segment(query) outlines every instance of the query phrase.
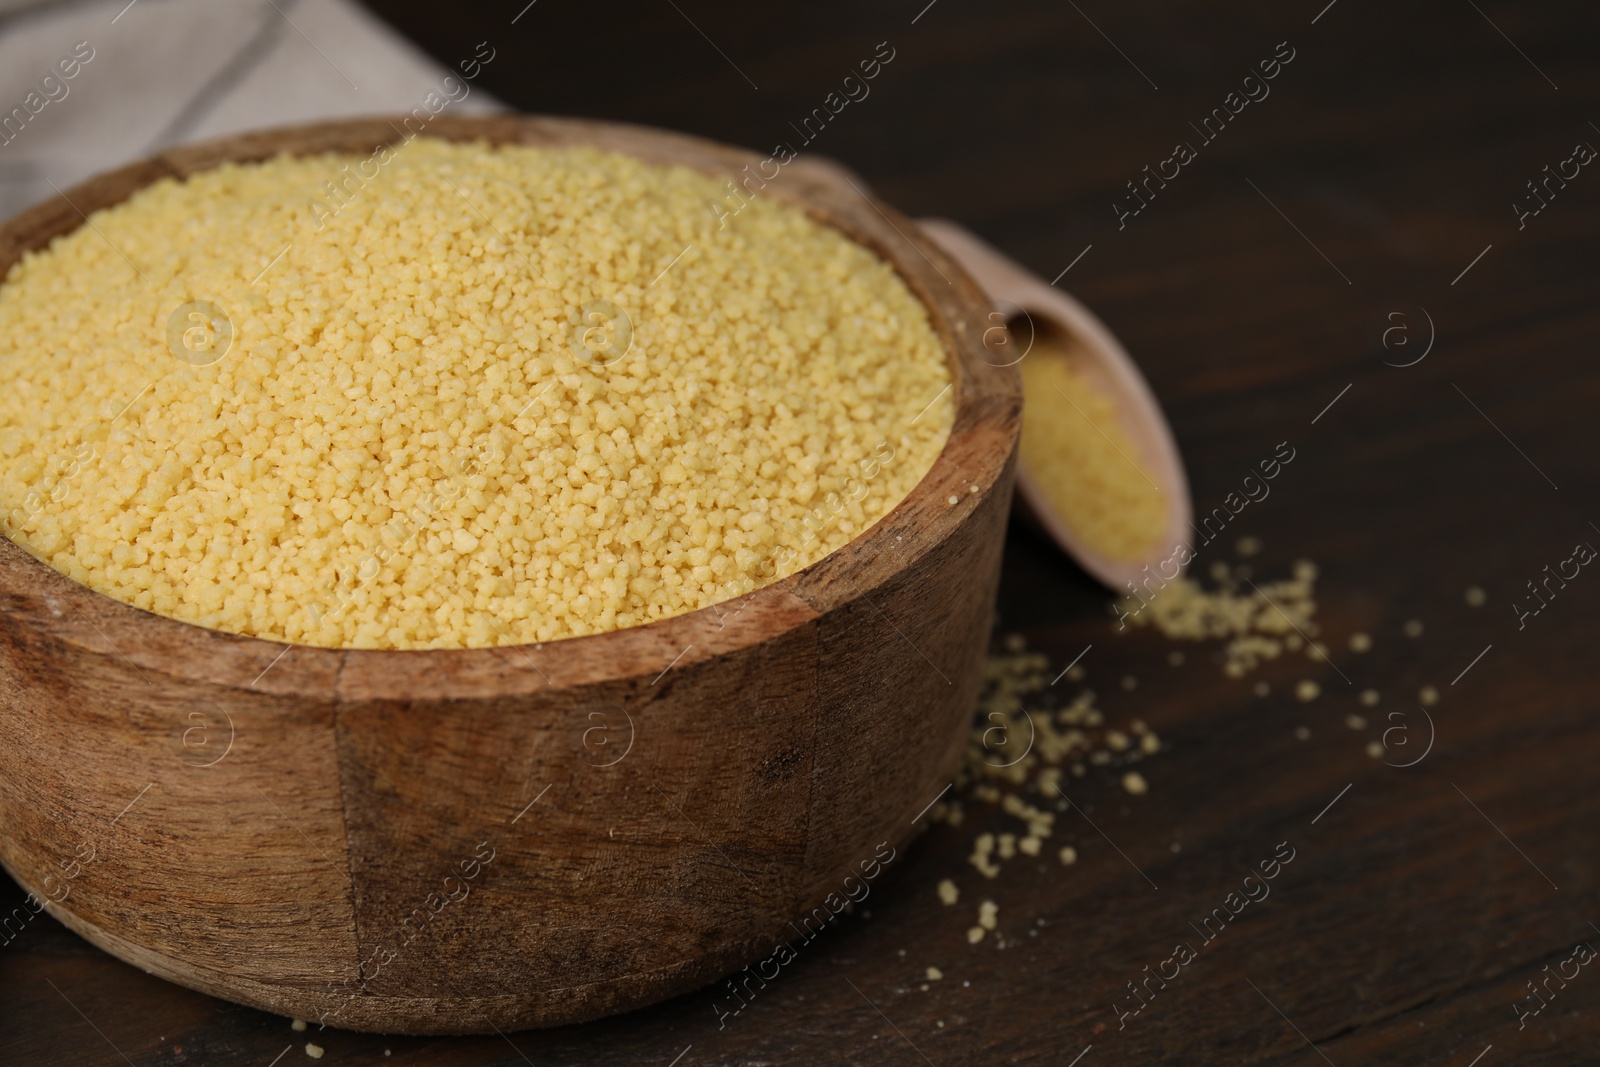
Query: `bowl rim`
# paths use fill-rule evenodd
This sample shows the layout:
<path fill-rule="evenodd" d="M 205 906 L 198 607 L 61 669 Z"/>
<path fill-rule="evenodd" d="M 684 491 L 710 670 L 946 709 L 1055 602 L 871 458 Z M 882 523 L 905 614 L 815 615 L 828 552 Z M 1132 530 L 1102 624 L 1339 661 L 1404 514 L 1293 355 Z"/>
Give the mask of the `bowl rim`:
<path fill-rule="evenodd" d="M 966 272 L 904 216 L 857 188 L 853 193 L 777 158 L 680 133 L 624 123 L 514 113 L 433 118 L 422 137 L 552 147 L 588 145 L 659 164 L 684 166 L 718 177 L 765 180 L 758 188 L 844 234 L 888 263 L 922 304 L 946 354 L 955 411 L 950 434 L 927 473 L 891 511 L 839 548 L 784 578 L 725 601 L 641 625 L 538 643 L 450 649 L 367 649 L 305 645 L 212 629 L 147 611 L 85 586 L 41 561 L 7 536 L 0 536 L 0 610 L 31 623 L 42 635 L 128 663 L 149 684 L 148 672 L 181 681 L 331 702 L 483 698 L 651 676 L 756 646 L 865 597 L 957 532 L 967 512 L 1008 487 L 1020 427 L 1021 387 L 1016 369 L 985 358 L 985 340 L 997 312 Z M 101 174 L 0 223 L 0 279 L 27 252 L 80 227 L 94 211 L 113 205 L 161 178 L 183 179 L 227 162 L 257 162 L 280 154 L 363 153 L 403 143 L 402 115 L 282 126 L 182 146 Z M 780 168 L 768 178 L 762 163 Z"/>

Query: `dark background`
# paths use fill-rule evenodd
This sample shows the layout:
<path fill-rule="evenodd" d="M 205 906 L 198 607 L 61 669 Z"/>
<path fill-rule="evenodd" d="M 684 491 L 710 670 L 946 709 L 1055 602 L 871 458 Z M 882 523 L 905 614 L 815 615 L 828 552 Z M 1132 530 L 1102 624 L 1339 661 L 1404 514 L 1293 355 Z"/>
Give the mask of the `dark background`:
<path fill-rule="evenodd" d="M 1520 632 L 1512 602 L 1584 539 L 1600 546 L 1596 442 L 1600 171 L 1588 166 L 1520 231 L 1511 204 L 1581 141 L 1600 146 L 1600 14 L 1592 4 L 1515 5 L 1506 0 L 1205 5 L 935 1 L 772 6 L 718 2 L 448 4 L 411 0 L 370 5 L 448 66 L 487 40 L 499 53 L 479 82 L 516 108 L 663 125 L 767 151 L 884 40 L 897 56 L 813 145 L 859 170 L 883 197 L 910 214 L 956 218 L 1049 279 L 1091 246 L 1060 283 L 1097 311 L 1144 367 L 1184 449 L 1198 512 L 1207 512 L 1283 440 L 1298 458 L 1193 570 L 1230 558 L 1235 534 L 1263 538 L 1256 574 L 1285 576 L 1296 558 L 1319 564 L 1319 616 L 1335 665 L 1290 656 L 1241 681 L 1224 677 L 1213 646 L 1184 646 L 1185 664 L 1168 665 L 1172 643 L 1148 631 L 1115 636 L 1101 591 L 1041 539 L 1012 530 L 1000 606 L 1002 632 L 1020 631 L 1061 666 L 1092 642 L 1084 664 L 1114 722 L 1142 716 L 1167 742 L 1143 767 L 1150 795 L 1126 796 L 1112 772 L 1092 771 L 1073 796 L 1106 837 L 1070 813 L 1048 846 L 1076 845 L 1078 865 L 1014 861 L 988 885 L 964 861 L 975 831 L 1013 828 L 976 803 L 966 825 L 926 834 L 860 917 L 822 939 L 720 1034 L 706 993 L 582 1028 L 475 1039 L 390 1039 L 330 1031 L 297 1036 L 283 1021 L 147 978 L 42 919 L 0 952 L 0 1062 L 36 1064 L 236 1064 L 303 1063 L 307 1036 L 336 1064 L 758 1064 L 1149 1064 L 1559 1064 L 1594 1062 L 1600 1039 L 1600 971 L 1587 966 L 1520 1030 L 1512 1005 L 1584 939 L 1600 944 L 1595 623 L 1600 577 L 1586 570 Z M 1283 840 L 1298 858 L 1236 925 L 1122 1031 L 1111 1003 Z M 1284 40 L 1296 58 L 1122 231 L 1110 206 L 1145 165 L 1154 165 Z M 1000 901 L 1005 950 L 963 936 L 986 892 Z M 1415 694 L 1426 683 L 1441 690 L 1429 756 L 1405 769 L 1426 738 Z M 1364 749 L 1400 722 L 1414 743 L 1374 759 Z M 1386 351 L 1374 340 L 1403 311 L 1413 347 Z M 943 908 L 933 889 L 946 876 L 963 885 L 961 905 Z M 1319 680 L 1324 696 L 1302 705 L 1290 694 L 1297 679 Z M 1345 650 L 1353 631 L 1372 633 L 1372 653 Z M 1379 707 L 1359 708 L 1357 691 L 1380 689 Z M 1487 590 L 1487 605 L 1465 605 L 1469 585 Z M 72 993 L 93 1024 L 41 979 Z M 920 989 L 930 963 L 946 978 Z"/>

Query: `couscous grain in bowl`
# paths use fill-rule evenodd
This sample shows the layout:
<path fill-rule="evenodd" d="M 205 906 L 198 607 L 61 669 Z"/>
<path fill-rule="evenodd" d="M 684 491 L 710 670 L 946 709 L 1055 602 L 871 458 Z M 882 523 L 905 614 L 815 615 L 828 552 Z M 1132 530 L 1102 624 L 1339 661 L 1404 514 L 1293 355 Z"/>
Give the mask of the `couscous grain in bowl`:
<path fill-rule="evenodd" d="M 723 601 L 821 559 L 885 515 L 927 471 L 948 435 L 953 410 L 944 353 L 922 306 L 888 263 L 789 204 L 758 196 L 731 221 L 711 210 L 726 193 L 714 177 L 583 146 L 548 148 L 418 139 L 377 159 L 331 154 L 223 165 L 185 180 L 159 180 L 14 265 L 0 289 L 0 502 L 10 538 L 73 579 L 134 606 L 202 626 L 310 646 L 437 649 L 529 643 L 635 626 Z M 365 163 L 382 168 L 358 186 Z"/>

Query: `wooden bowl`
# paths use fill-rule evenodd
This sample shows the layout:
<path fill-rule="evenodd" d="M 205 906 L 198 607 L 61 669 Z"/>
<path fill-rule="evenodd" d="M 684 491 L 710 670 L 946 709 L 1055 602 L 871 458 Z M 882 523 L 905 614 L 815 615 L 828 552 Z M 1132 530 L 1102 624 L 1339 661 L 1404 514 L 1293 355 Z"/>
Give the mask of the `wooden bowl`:
<path fill-rule="evenodd" d="M 857 540 L 804 570 L 732 602 L 632 629 L 529 646 L 477 650 L 375 651 L 311 648 L 222 633 L 152 615 L 87 589 L 0 539 L 0 863 L 73 931 L 138 967 L 209 994 L 339 1027 L 402 1033 L 465 1033 L 576 1022 L 662 1000 L 804 940 L 849 897 L 869 892 L 957 769 L 980 682 L 1012 489 L 1021 400 L 1016 372 L 984 361 L 988 301 L 958 265 L 894 210 L 796 171 L 760 191 L 796 204 L 889 261 L 926 306 L 954 375 L 955 423 L 946 447 L 912 495 Z M 399 139 L 397 118 L 275 130 L 178 149 L 94 179 L 0 226 L 0 270 L 144 185 L 235 161 L 332 151 L 364 154 Z M 538 145 L 588 144 L 731 178 L 763 157 L 677 134 L 594 122 L 503 116 L 434 119 L 428 136 Z"/>

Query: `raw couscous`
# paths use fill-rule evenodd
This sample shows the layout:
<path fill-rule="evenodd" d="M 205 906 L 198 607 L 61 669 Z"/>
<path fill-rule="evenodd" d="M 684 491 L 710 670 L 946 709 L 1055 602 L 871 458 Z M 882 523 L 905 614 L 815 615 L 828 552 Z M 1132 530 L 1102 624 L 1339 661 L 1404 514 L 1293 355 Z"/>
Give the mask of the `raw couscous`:
<path fill-rule="evenodd" d="M 1076 533 L 1088 548 L 1109 558 L 1126 561 L 1141 559 L 1158 546 L 1165 529 L 1167 503 L 1164 496 L 1137 465 L 1139 450 L 1125 430 L 1114 401 L 1089 378 L 1076 339 L 1044 335 L 1037 338 L 1019 366 L 1025 393 L 1025 412 L 1020 445 L 1021 462 L 1050 511 Z"/>
<path fill-rule="evenodd" d="M 704 607 L 794 572 L 846 544 L 891 510 L 928 471 L 947 438 L 953 412 L 944 352 L 919 301 L 886 263 L 839 233 L 766 195 L 719 224 L 720 183 L 708 176 L 589 149 L 496 148 L 420 139 L 379 156 L 376 178 L 349 181 L 363 157 L 282 158 L 158 182 L 18 263 L 0 288 L 0 516 L 9 537 L 69 577 L 123 602 L 206 627 L 311 645 L 377 648 L 468 647 L 547 640 L 632 626 Z"/>

